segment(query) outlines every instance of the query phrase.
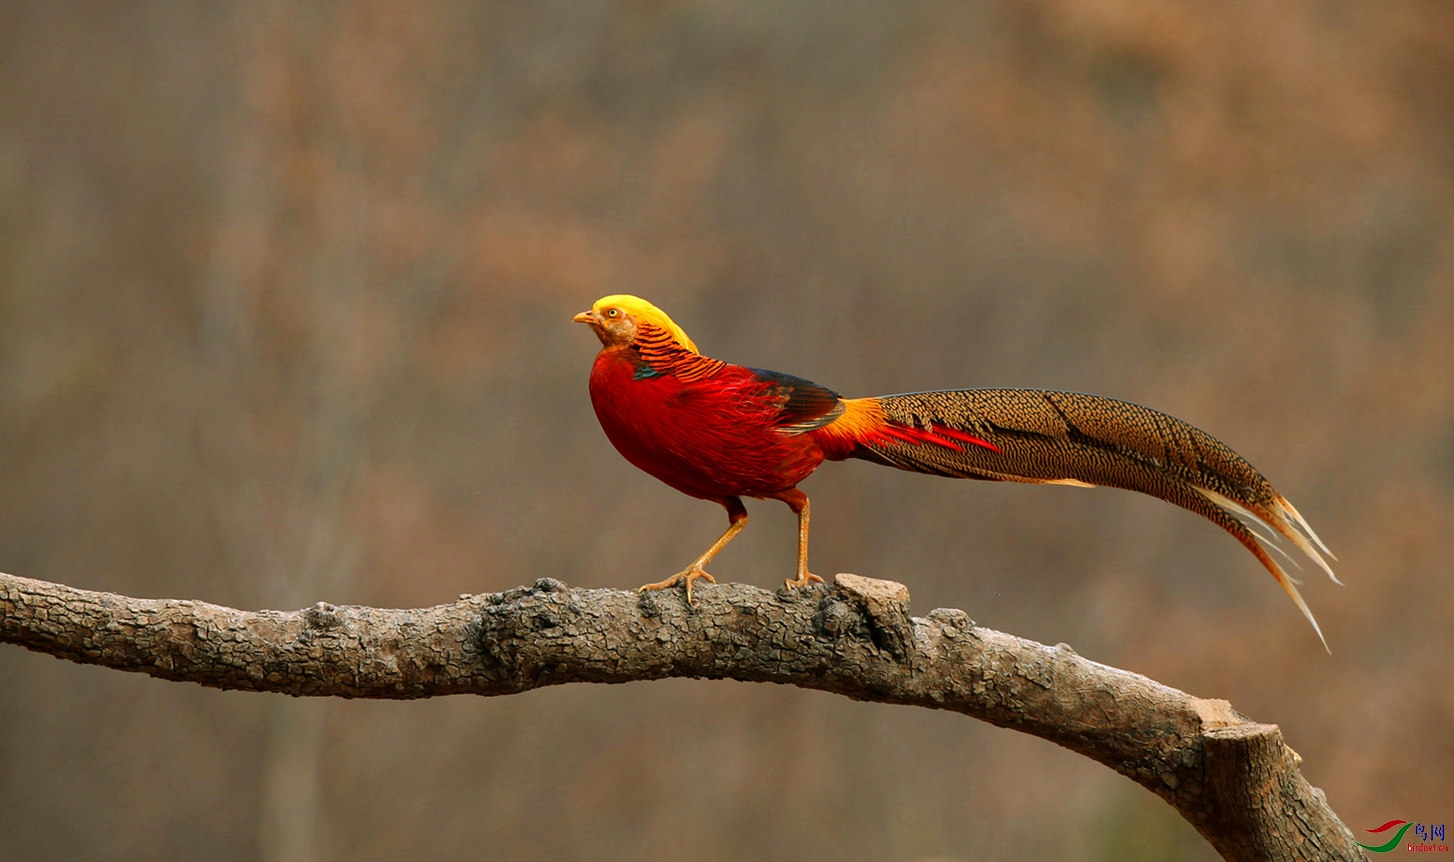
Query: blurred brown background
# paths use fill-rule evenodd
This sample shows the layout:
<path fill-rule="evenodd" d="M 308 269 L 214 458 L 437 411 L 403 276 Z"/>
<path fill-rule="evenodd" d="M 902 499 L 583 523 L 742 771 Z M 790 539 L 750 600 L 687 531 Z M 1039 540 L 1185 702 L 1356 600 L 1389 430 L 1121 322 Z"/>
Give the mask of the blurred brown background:
<path fill-rule="evenodd" d="M 985 625 L 1056 643 L 1277 723 L 1349 826 L 1454 819 L 1451 666 L 1454 548 L 1454 8 L 1444 1 L 1192 3 L 1101 0 L 899 3 L 63 3 L 0 1 L 0 570 L 120 593 L 277 609 L 327 602 L 419 607 L 554 576 L 577 586 L 631 587 L 679 569 L 723 528 L 722 512 L 635 472 L 600 434 L 585 391 L 596 339 L 569 318 L 606 292 L 640 292 L 669 311 L 711 356 L 802 374 L 851 395 L 995 384 L 1087 390 L 1161 407 L 1224 438 L 1278 483 L 1339 555 L 1343 589 L 1309 571 L 1304 592 L 1327 632 L 1332 658 L 1251 555 L 1209 523 L 1159 502 L 1120 492 L 937 481 L 855 462 L 815 476 L 814 567 L 907 581 L 917 612 L 957 606 Z M 0 647 L 0 859 L 753 859 L 1209 860 L 1212 852 L 1156 798 L 1105 769 L 1048 744 L 950 714 L 866 704 L 789 688 L 686 681 L 402 703 L 303 701 L 164 683 Z M 714 574 L 771 587 L 791 572 L 794 522 L 784 506 L 763 503 Z"/>

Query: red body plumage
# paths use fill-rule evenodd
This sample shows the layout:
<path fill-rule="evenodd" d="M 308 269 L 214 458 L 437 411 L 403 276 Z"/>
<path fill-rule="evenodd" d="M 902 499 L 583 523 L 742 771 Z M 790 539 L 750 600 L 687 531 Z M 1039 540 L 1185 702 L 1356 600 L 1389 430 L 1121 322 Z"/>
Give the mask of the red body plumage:
<path fill-rule="evenodd" d="M 782 433 L 784 396 L 774 382 L 745 367 L 726 365 L 711 376 L 687 382 L 670 373 L 657 373 L 629 347 L 601 351 L 590 375 L 590 395 L 600 423 L 611 444 L 633 465 L 688 495 L 713 501 L 732 496 L 773 497 L 796 486 L 824 460 L 824 452 L 812 435 Z"/>

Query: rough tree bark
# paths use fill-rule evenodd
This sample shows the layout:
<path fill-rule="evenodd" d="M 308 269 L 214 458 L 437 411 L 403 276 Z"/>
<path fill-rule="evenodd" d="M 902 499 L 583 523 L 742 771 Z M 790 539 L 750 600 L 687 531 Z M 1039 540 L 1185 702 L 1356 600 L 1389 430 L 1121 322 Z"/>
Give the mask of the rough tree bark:
<path fill-rule="evenodd" d="M 1199 699 L 1141 676 L 1084 659 L 1063 644 L 1051 647 L 977 626 L 963 611 L 938 609 L 919 619 L 908 616 L 908 589 L 897 583 L 839 574 L 832 586 L 776 593 L 741 584 L 699 587 L 689 608 L 679 590 L 657 593 L 572 589 L 554 580 L 420 610 L 320 605 L 296 612 L 242 611 L 196 601 L 137 599 L 0 574 L 0 640 L 69 660 L 219 688 L 323 696 L 407 699 L 449 694 L 502 695 L 571 682 L 611 683 L 681 677 L 785 683 L 871 701 L 947 709 L 1050 740 L 1114 769 L 1165 799 L 1229 860 L 1357 860 L 1363 858 L 1351 833 L 1297 769 L 1301 758 L 1284 744 L 1278 726 L 1252 722 L 1224 701 Z"/>

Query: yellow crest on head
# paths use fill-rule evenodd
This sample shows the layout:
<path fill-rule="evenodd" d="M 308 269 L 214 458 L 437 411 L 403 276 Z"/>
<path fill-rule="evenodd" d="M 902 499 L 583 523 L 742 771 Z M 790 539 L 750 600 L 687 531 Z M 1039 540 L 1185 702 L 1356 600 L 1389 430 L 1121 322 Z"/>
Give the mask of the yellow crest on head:
<path fill-rule="evenodd" d="M 667 330 L 678 344 L 694 353 L 700 353 L 688 335 L 667 314 L 647 300 L 631 295 L 619 294 L 604 297 L 595 302 L 591 309 L 598 315 L 606 316 L 609 310 L 616 309 L 632 316 L 636 321 L 648 323 Z"/>

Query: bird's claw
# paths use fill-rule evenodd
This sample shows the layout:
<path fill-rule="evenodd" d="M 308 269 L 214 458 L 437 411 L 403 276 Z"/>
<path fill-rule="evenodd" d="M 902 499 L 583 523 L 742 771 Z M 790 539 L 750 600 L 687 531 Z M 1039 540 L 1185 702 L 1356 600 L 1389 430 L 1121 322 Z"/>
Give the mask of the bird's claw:
<path fill-rule="evenodd" d="M 803 572 L 797 578 L 785 580 L 785 585 L 789 590 L 798 587 L 804 587 L 813 582 L 824 583 L 823 578 L 808 572 Z"/>
<path fill-rule="evenodd" d="M 699 579 L 704 579 L 710 583 L 716 584 L 714 577 L 699 567 L 693 567 L 676 574 L 662 581 L 646 584 L 638 588 L 638 592 L 666 589 L 673 587 L 680 583 L 685 583 L 685 590 L 688 604 L 692 604 L 692 581 Z"/>

